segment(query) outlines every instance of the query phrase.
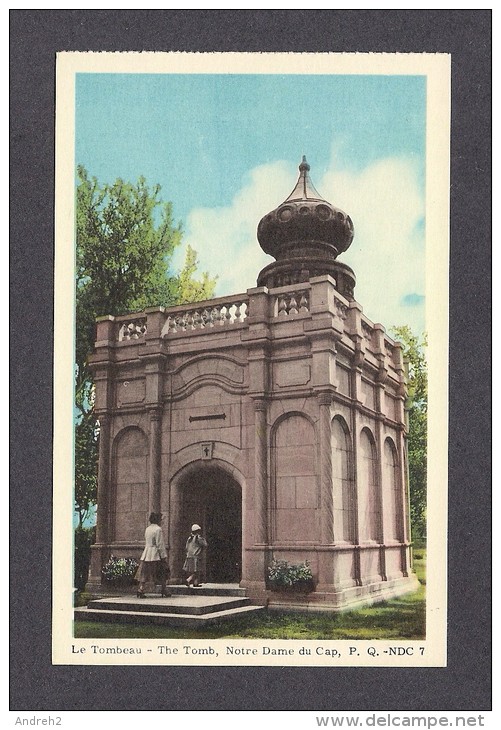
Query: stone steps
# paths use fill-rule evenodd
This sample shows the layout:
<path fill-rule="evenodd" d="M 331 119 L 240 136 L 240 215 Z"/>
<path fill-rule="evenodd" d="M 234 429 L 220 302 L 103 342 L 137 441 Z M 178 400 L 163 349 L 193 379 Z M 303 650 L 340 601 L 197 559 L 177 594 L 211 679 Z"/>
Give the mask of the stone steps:
<path fill-rule="evenodd" d="M 238 584 L 203 584 L 202 586 L 190 588 L 184 585 L 174 585 L 168 586 L 168 591 L 175 595 L 195 595 L 218 596 L 235 596 L 246 597 L 246 589 L 238 587 Z"/>
<path fill-rule="evenodd" d="M 237 586 L 225 587 L 208 585 L 193 589 L 182 586 L 168 586 L 172 596 L 162 597 L 158 594 L 148 594 L 144 599 L 129 595 L 98 598 L 90 601 L 88 606 L 74 609 L 74 616 L 76 620 L 164 625 L 176 627 L 196 628 L 246 615 L 250 615 L 266 610 L 261 606 L 254 606 L 245 594 L 245 590 Z"/>
<path fill-rule="evenodd" d="M 174 595 L 169 598 L 154 597 L 142 599 L 129 597 L 98 599 L 89 602 L 88 608 L 92 610 L 127 611 L 155 611 L 161 613 L 192 614 L 200 615 L 235 608 L 239 608 L 249 604 L 250 600 L 246 597 L 240 598 L 221 596 L 205 596 L 197 595 L 193 596 L 179 595 Z"/>

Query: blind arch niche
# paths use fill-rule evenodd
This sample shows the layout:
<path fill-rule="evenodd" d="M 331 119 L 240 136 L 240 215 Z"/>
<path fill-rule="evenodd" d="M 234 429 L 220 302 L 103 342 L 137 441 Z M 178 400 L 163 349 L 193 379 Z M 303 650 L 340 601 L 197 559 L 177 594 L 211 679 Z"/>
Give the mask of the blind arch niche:
<path fill-rule="evenodd" d="M 142 430 L 137 427 L 128 427 L 116 436 L 114 447 L 115 455 L 114 485 L 111 515 L 112 533 L 114 542 L 135 542 L 144 540 L 144 530 L 148 522 L 148 441 Z"/>
<path fill-rule="evenodd" d="M 343 417 L 337 416 L 332 420 L 332 434 L 331 438 L 332 456 L 334 536 L 335 542 L 342 542 L 353 543 L 355 539 L 355 513 L 356 503 L 354 489 L 352 458 L 352 443 L 348 427 Z"/>

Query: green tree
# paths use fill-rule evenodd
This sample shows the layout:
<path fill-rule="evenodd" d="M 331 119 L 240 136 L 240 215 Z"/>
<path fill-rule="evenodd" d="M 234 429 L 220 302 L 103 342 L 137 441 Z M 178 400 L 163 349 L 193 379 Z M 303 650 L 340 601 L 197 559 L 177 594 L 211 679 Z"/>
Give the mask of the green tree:
<path fill-rule="evenodd" d="M 159 184 L 150 188 L 142 176 L 135 185 L 118 179 L 112 184 L 99 184 L 96 178 L 91 178 L 83 166 L 78 166 L 76 197 L 76 371 L 75 403 L 76 409 L 75 458 L 75 506 L 80 526 L 89 515 L 96 500 L 98 424 L 93 412 L 93 380 L 86 361 L 95 343 L 95 317 L 107 314 L 118 315 L 158 305 L 166 306 L 212 298 L 217 280 L 202 272 L 200 280 L 194 279 L 198 263 L 195 251 L 188 246 L 184 267 L 179 274 L 171 271 L 172 255 L 182 239 L 182 227 L 173 221 L 172 203 L 161 201 Z"/>
<path fill-rule="evenodd" d="M 78 518 L 78 524 L 81 528 L 91 516 L 96 497 L 97 474 L 98 440 L 98 427 L 92 406 L 88 408 L 80 410 L 77 422 L 75 426 L 75 508 Z"/>
<path fill-rule="evenodd" d="M 414 537 L 424 537 L 426 533 L 426 497 L 427 475 L 427 411 L 428 393 L 427 366 L 425 352 L 427 341 L 425 333 L 420 337 L 414 335 L 408 325 L 392 328 L 395 338 L 402 343 L 404 359 L 408 364 L 408 400 L 407 404 L 409 421 L 408 448 L 410 506 L 410 517 Z"/>

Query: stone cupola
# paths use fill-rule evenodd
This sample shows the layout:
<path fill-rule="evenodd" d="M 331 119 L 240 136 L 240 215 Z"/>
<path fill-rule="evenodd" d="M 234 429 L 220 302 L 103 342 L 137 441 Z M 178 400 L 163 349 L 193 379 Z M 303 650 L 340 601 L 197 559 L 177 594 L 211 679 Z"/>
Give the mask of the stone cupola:
<path fill-rule="evenodd" d="M 335 279 L 339 292 L 349 299 L 353 298 L 355 275 L 349 267 L 336 261 L 338 255 L 347 250 L 351 244 L 354 234 L 354 229 L 351 217 L 322 198 L 313 185 L 309 173 L 310 167 L 304 156 L 298 169 L 300 173 L 296 184 L 290 195 L 275 209 L 263 217 L 258 225 L 257 234 L 261 248 L 277 260 L 263 269 L 258 276 L 258 286 L 274 287 L 303 282 L 315 276 L 329 274 Z"/>

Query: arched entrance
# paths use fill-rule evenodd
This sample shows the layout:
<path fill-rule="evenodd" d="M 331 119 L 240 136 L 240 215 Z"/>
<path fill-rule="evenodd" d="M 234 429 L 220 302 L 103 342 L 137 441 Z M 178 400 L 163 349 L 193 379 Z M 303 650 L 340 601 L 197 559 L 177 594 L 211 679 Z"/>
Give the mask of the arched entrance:
<path fill-rule="evenodd" d="M 222 469 L 216 466 L 207 466 L 203 465 L 193 471 L 183 479 L 181 486 L 182 504 L 181 512 L 184 534 L 188 537 L 192 523 L 199 523 L 208 543 L 205 558 L 204 580 L 208 582 L 225 583 L 233 583 L 241 581 L 242 529 L 242 501 L 241 488 L 238 482 Z"/>

